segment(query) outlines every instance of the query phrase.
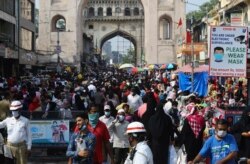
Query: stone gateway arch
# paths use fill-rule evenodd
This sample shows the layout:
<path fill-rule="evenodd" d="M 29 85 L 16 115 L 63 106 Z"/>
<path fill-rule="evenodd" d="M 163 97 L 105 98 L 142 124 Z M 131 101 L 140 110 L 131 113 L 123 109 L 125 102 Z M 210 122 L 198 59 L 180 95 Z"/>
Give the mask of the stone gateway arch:
<path fill-rule="evenodd" d="M 40 0 L 39 19 L 39 33 L 37 41 L 37 51 L 45 55 L 58 53 L 63 62 L 79 66 L 85 56 L 94 53 L 92 47 L 96 48 L 94 51 L 100 50 L 105 40 L 115 35 L 122 35 L 129 39 L 135 45 L 136 64 L 162 64 L 176 61 L 176 48 L 178 40 L 185 35 L 185 26 L 178 27 L 178 22 L 181 18 L 185 23 L 185 4 L 184 0 L 156 0 L 152 1 L 146 0 L 45 0 L 47 1 Z"/>

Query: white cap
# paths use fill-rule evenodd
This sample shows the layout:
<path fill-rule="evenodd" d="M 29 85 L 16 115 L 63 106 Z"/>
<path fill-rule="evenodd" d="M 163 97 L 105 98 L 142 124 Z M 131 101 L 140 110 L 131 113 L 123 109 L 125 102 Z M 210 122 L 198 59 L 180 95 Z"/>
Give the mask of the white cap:
<path fill-rule="evenodd" d="M 15 110 L 19 109 L 23 107 L 22 103 L 19 101 L 15 100 L 14 102 L 13 100 L 10 106 L 10 110 Z"/>
<path fill-rule="evenodd" d="M 104 107 L 104 111 L 105 109 L 109 109 L 110 111 L 110 108 L 111 110 L 110 105 L 105 105 Z"/>
<path fill-rule="evenodd" d="M 127 127 L 127 131 L 126 132 L 127 134 L 132 133 L 137 133 L 146 132 L 145 128 L 143 124 L 139 122 L 134 122 L 130 123 Z"/>
<path fill-rule="evenodd" d="M 167 114 L 169 113 L 171 108 L 172 108 L 172 104 L 169 100 L 167 103 L 166 102 L 163 108 L 163 109 L 166 115 Z"/>
<path fill-rule="evenodd" d="M 125 113 L 124 109 L 119 109 L 117 113 Z"/>

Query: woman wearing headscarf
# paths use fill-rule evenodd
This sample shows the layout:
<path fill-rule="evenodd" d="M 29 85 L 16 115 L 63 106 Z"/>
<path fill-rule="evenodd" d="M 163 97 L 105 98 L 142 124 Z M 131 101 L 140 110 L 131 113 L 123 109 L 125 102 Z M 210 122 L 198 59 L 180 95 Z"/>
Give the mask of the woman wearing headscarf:
<path fill-rule="evenodd" d="M 185 118 L 182 130 L 181 132 L 182 142 L 184 144 L 187 155 L 187 161 L 191 161 L 194 159 L 201 149 L 203 144 L 203 132 L 205 128 L 205 121 L 203 116 L 199 115 L 199 112 L 197 107 L 195 106 L 193 106 L 191 110 L 189 115 Z"/>
<path fill-rule="evenodd" d="M 250 109 L 247 109 L 243 111 L 241 119 L 230 128 L 230 132 L 234 135 L 238 144 L 239 150 L 239 157 L 245 157 L 250 158 L 250 123 Z"/>
<path fill-rule="evenodd" d="M 164 113 L 163 106 L 163 104 L 161 104 L 157 106 L 157 108 L 156 112 L 150 119 L 148 125 L 150 133 L 152 137 L 152 143 L 151 147 L 153 155 L 154 160 L 154 164 L 164 164 L 168 163 L 169 159 L 168 158 L 170 141 L 171 137 L 173 134 L 173 128 L 172 121 L 170 117 Z"/>
<path fill-rule="evenodd" d="M 147 136 L 148 141 L 149 139 L 149 146 L 151 146 L 151 133 L 149 131 L 149 126 L 148 124 L 151 117 L 155 114 L 156 104 L 156 99 L 155 101 L 153 92 L 147 92 L 145 96 L 148 98 L 144 98 L 147 100 L 146 110 L 142 116 L 140 120 L 143 123 L 146 130 Z"/>

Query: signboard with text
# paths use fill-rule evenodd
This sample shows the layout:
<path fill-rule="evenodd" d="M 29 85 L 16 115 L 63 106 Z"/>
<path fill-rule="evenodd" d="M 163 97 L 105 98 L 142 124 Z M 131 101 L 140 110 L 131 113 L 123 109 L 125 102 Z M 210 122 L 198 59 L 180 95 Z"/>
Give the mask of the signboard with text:
<path fill-rule="evenodd" d="M 246 77 L 247 57 L 247 49 L 248 31 L 247 27 L 231 27 L 222 26 L 218 27 L 211 27 L 210 48 L 210 67 L 209 74 L 212 76 L 223 76 L 228 77 L 226 76 L 235 77 Z"/>
<path fill-rule="evenodd" d="M 32 139 L 32 143 L 46 144 L 68 143 L 69 141 L 69 121 L 67 120 L 39 120 L 41 121 L 35 120 L 37 121 L 30 121 L 30 128 Z"/>

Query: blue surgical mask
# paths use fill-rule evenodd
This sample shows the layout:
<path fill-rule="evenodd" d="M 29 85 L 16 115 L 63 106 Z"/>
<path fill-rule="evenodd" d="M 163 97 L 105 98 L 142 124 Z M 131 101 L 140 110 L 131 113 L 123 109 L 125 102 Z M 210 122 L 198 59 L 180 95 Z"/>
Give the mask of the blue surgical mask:
<path fill-rule="evenodd" d="M 12 111 L 12 113 L 13 117 L 17 118 L 19 115 L 19 111 Z"/>
<path fill-rule="evenodd" d="M 223 58 L 224 54 L 222 53 L 215 53 L 214 56 L 216 61 L 221 61 Z"/>
<path fill-rule="evenodd" d="M 104 113 L 106 117 L 110 117 L 111 114 L 110 111 L 105 111 Z"/>
<path fill-rule="evenodd" d="M 92 127 L 95 128 L 98 122 L 99 118 L 99 113 L 96 113 L 92 114 L 88 114 L 89 122 Z"/>

